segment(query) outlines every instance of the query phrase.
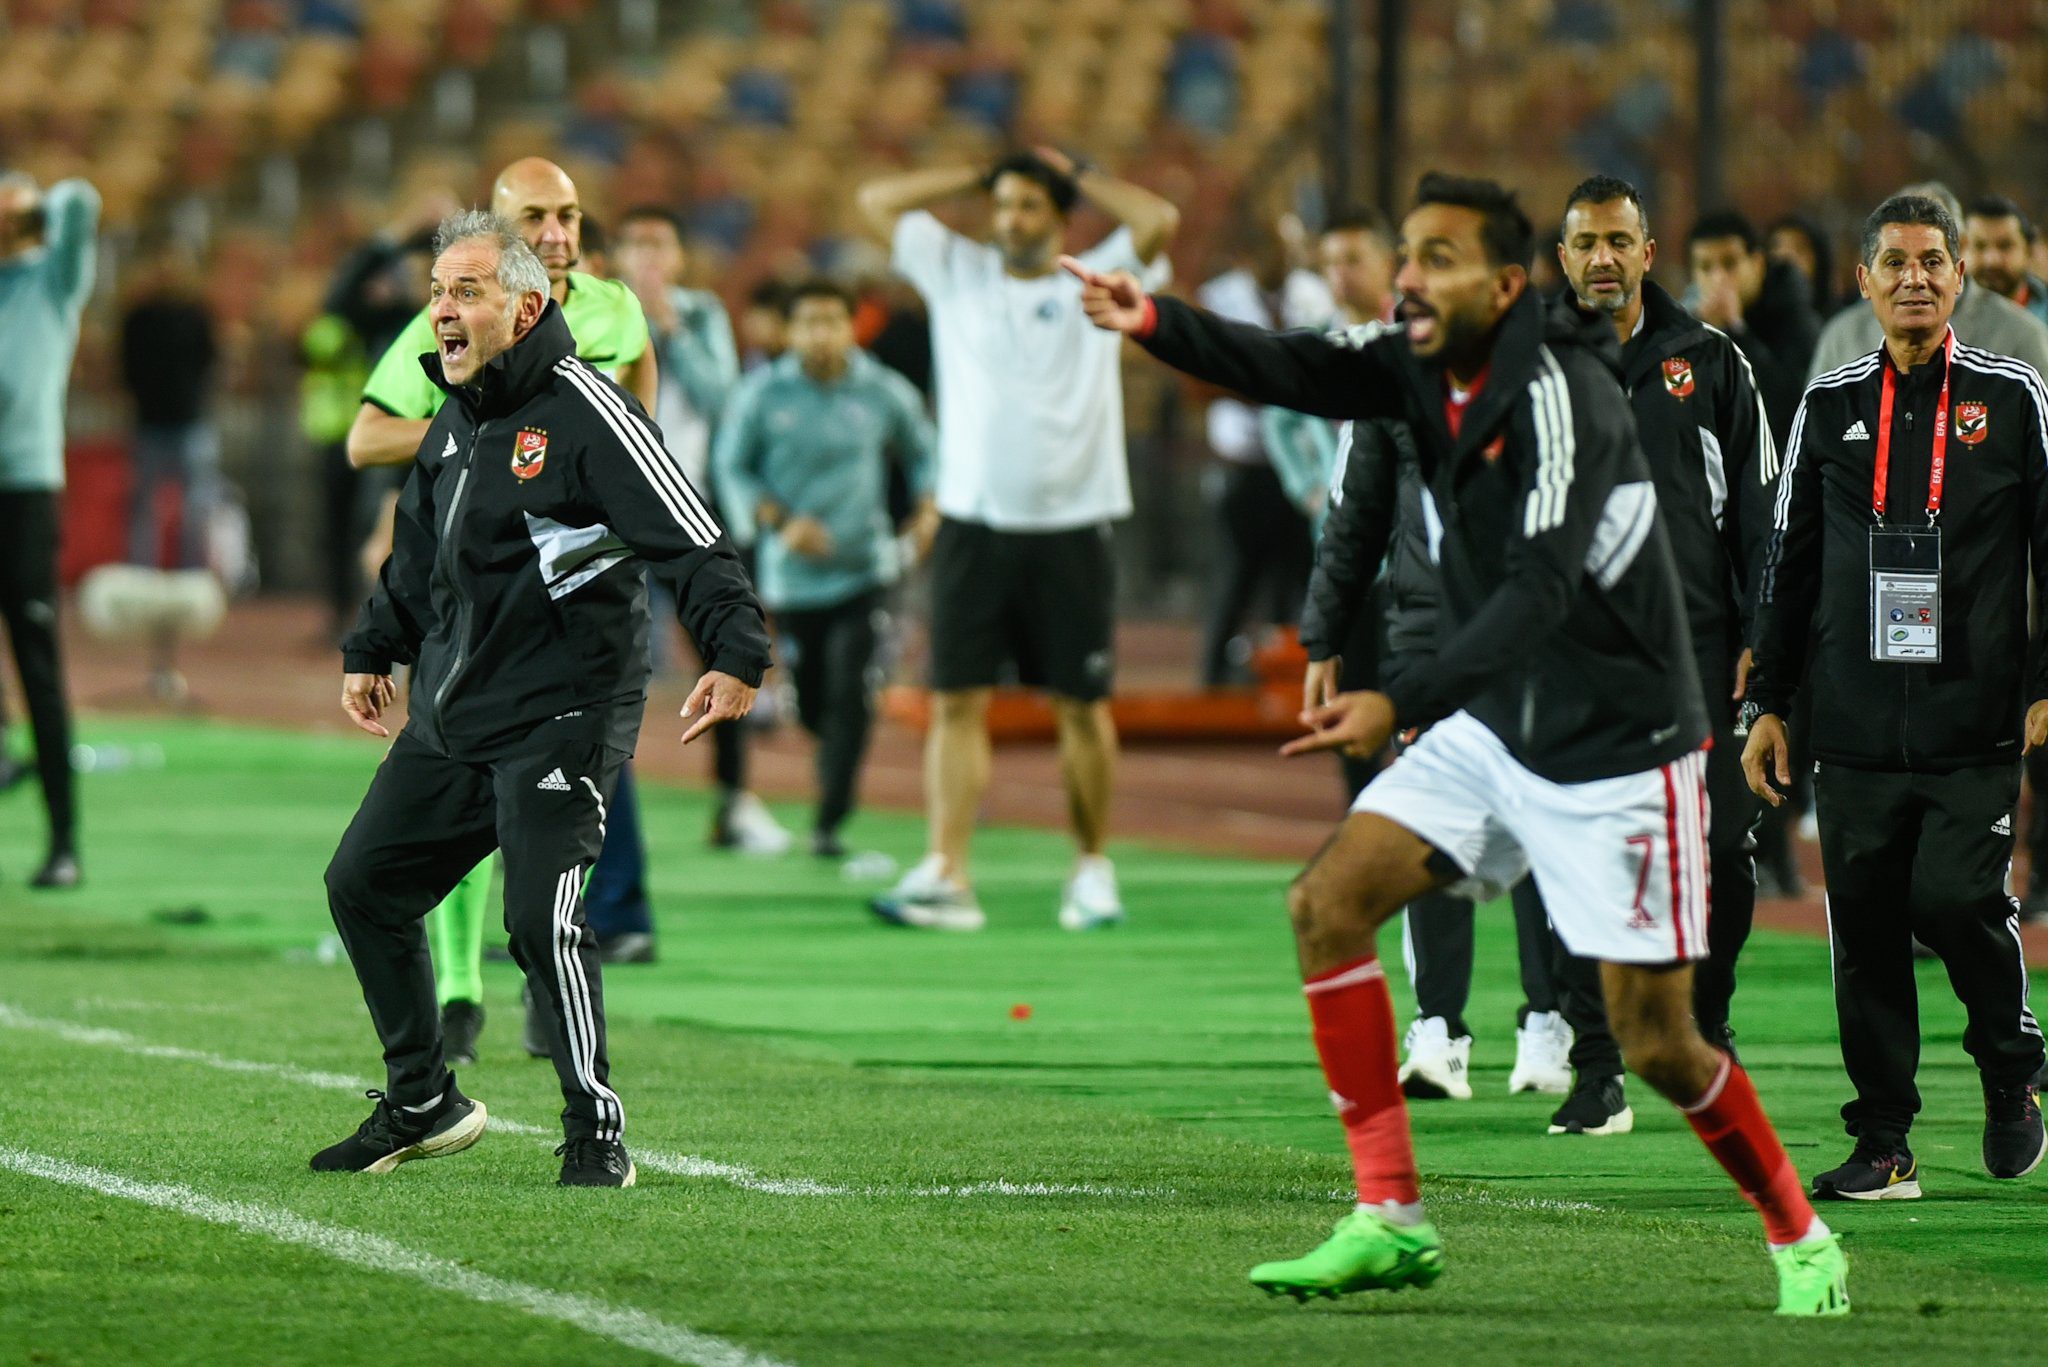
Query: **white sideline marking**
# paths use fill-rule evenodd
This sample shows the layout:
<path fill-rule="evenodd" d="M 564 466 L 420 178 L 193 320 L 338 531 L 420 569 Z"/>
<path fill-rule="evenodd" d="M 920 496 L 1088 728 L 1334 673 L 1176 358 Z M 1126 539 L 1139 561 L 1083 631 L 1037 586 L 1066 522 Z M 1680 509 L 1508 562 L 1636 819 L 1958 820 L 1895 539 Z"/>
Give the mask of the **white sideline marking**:
<path fill-rule="evenodd" d="M 1124 1187 L 1090 1184 L 1016 1183 L 1002 1180 L 902 1188 L 885 1185 L 844 1186 L 803 1178 L 771 1178 L 748 1166 L 697 1156 L 635 1146 L 628 1146 L 637 1163 L 668 1175 L 719 1180 L 761 1194 L 790 1197 L 876 1197 L 967 1198 L 989 1196 L 1037 1198 L 1077 1196 L 1157 1200 L 1178 1195 L 1172 1188 Z M 303 1069 L 292 1065 L 237 1059 L 210 1052 L 148 1043 L 124 1031 L 31 1015 L 0 1001 L 0 1027 L 44 1033 L 76 1044 L 108 1048 L 134 1056 L 192 1063 L 225 1072 L 268 1076 L 317 1088 L 362 1094 L 367 1088 L 363 1080 L 343 1074 Z M 494 1110 L 488 1120 L 488 1130 L 536 1138 L 549 1146 L 558 1141 L 560 1130 L 515 1121 Z"/>
<path fill-rule="evenodd" d="M 308 1248 L 344 1263 L 407 1278 L 478 1302 L 507 1306 L 538 1318 L 560 1321 L 593 1335 L 676 1362 L 711 1367 L 783 1367 L 778 1362 L 717 1337 L 669 1323 L 643 1311 L 496 1277 L 363 1231 L 317 1223 L 280 1208 L 218 1199 L 179 1185 L 148 1182 L 20 1149 L 0 1146 L 0 1168 L 152 1206 L 288 1244 Z"/>

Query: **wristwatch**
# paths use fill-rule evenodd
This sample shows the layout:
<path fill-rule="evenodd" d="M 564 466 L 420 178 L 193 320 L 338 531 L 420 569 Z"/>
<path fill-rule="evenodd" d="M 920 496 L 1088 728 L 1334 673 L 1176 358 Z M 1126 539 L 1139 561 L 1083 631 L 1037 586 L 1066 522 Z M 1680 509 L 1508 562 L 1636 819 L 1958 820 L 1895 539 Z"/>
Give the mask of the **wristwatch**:
<path fill-rule="evenodd" d="M 1744 702 L 1738 710 L 1733 731 L 1737 737 L 1746 737 L 1754 724 L 1764 713 L 1764 709 L 1760 703 L 1752 700 Z"/>

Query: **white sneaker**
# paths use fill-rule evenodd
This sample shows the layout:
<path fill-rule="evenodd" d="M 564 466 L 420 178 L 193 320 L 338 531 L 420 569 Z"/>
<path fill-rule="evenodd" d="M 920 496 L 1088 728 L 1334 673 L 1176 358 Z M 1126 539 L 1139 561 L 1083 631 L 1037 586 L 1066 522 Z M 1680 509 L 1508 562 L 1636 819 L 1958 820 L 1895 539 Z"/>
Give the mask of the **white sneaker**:
<path fill-rule="evenodd" d="M 1569 1094 L 1573 1080 L 1568 1055 L 1575 1036 L 1559 1012 L 1529 1013 L 1524 1023 L 1517 1031 L 1516 1059 L 1509 1082 L 1509 1092 L 1513 1095 L 1526 1091 L 1562 1095 Z"/>
<path fill-rule="evenodd" d="M 931 854 L 907 871 L 892 889 L 870 900 L 870 910 L 887 923 L 912 928 L 970 932 L 983 930 L 986 917 L 970 889 L 944 874 L 943 856 Z"/>
<path fill-rule="evenodd" d="M 1469 1066 L 1472 1038 L 1468 1034 L 1454 1038 L 1449 1035 L 1447 1021 L 1441 1017 L 1424 1017 L 1412 1022 L 1403 1044 L 1407 1055 L 1398 1074 L 1403 1094 L 1413 1099 L 1471 1099 L 1473 1094 L 1469 1081 Z"/>
<path fill-rule="evenodd" d="M 757 794 L 741 791 L 730 799 L 723 820 L 723 831 L 729 836 L 731 847 L 746 855 L 773 857 L 787 853 L 793 844 L 793 835 L 776 820 Z"/>
<path fill-rule="evenodd" d="M 1121 924 L 1125 919 L 1113 863 L 1105 856 L 1083 856 L 1065 887 L 1059 914 L 1059 924 L 1067 931 L 1084 931 Z"/>

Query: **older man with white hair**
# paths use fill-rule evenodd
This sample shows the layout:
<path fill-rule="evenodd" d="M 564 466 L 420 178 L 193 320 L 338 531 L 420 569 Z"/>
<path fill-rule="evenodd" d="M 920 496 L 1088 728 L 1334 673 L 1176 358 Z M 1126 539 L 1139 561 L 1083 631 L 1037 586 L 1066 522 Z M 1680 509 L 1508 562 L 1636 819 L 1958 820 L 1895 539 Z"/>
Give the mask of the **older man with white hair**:
<path fill-rule="evenodd" d="M 0 562 L 0 617 L 4 617 L 34 735 L 49 832 L 48 857 L 30 882 L 37 888 L 74 887 L 80 878 L 75 839 L 75 804 L 70 757 L 70 719 L 63 681 L 57 624 L 58 499 L 64 483 L 64 409 L 80 318 L 94 280 L 100 199 L 91 185 L 81 180 L 64 180 L 44 191 L 27 174 L 0 174 L 0 340 L 9 360 L 0 369 Z M 0 771 L 13 768 L 0 752 Z"/>
<path fill-rule="evenodd" d="M 359 978 L 387 1060 L 388 1086 L 358 1132 L 313 1157 L 315 1170 L 376 1172 L 469 1147 L 484 1130 L 485 1107 L 461 1094 L 447 1065 L 422 919 L 493 848 L 505 855 L 505 915 L 514 957 L 552 1021 L 551 1051 L 565 1099 L 562 1185 L 631 1186 L 636 1172 L 622 1143 L 623 1109 L 608 1080 L 598 951 L 584 924 L 583 884 L 602 843 L 613 786 L 635 744 L 645 700 L 650 617 L 640 559 L 660 567 L 679 592 L 681 618 L 708 662 L 685 707 L 685 742 L 749 710 L 770 656 L 761 609 L 709 506 L 681 473 L 639 401 L 578 356 L 542 262 L 508 219 L 476 211 L 446 220 L 437 238 L 429 306 L 435 348 L 418 362 L 448 398 L 421 441 L 397 511 L 393 551 L 344 648 L 343 707 L 360 728 L 383 737 L 396 663 L 413 665 L 410 712 L 326 872 L 332 913 Z"/>

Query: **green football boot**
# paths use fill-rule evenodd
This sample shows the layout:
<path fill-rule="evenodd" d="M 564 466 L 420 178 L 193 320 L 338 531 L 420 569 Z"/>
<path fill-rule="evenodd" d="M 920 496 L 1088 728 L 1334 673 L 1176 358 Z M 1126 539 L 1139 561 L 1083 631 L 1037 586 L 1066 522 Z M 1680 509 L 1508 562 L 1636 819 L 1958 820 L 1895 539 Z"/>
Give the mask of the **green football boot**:
<path fill-rule="evenodd" d="M 1783 1316 L 1816 1317 L 1849 1315 L 1851 1307 L 1846 1284 L 1847 1261 L 1836 1236 L 1830 1235 L 1826 1240 L 1808 1244 L 1797 1244 L 1773 1251 L 1772 1256 L 1779 1274 L 1780 1301 L 1775 1314 Z"/>
<path fill-rule="evenodd" d="M 1444 1270 L 1444 1248 L 1434 1225 L 1427 1221 L 1411 1226 L 1394 1225 L 1376 1211 L 1360 1209 L 1340 1219 L 1328 1241 L 1301 1258 L 1261 1264 L 1250 1271 L 1250 1282 L 1271 1294 L 1288 1294 L 1300 1302 L 1316 1294 L 1329 1299 L 1344 1293 L 1369 1290 L 1398 1290 L 1410 1286 L 1422 1288 L 1434 1283 Z"/>

